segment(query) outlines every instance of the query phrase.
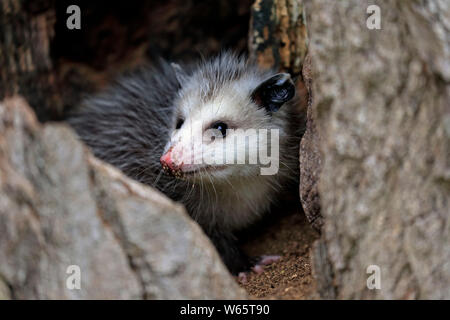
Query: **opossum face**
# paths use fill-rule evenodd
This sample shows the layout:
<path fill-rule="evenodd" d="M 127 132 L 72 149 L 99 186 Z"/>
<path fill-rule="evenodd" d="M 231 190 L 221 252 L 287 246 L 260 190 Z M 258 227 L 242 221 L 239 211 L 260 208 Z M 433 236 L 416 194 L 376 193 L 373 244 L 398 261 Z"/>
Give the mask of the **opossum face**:
<path fill-rule="evenodd" d="M 254 74 L 250 74 L 219 84 L 208 81 L 204 74 L 202 79 L 192 78 L 182 89 L 176 102 L 176 110 L 170 139 L 161 158 L 161 162 L 164 169 L 177 177 L 192 180 L 200 179 L 214 183 L 223 182 L 238 177 L 260 175 L 262 166 L 271 166 L 266 162 L 269 155 L 278 163 L 278 139 L 280 135 L 278 131 L 283 129 L 279 122 L 274 121 L 274 115 L 283 104 L 291 99 L 295 93 L 295 88 L 289 74 L 280 74 L 263 78 Z M 195 85 L 201 81 L 202 85 Z"/>

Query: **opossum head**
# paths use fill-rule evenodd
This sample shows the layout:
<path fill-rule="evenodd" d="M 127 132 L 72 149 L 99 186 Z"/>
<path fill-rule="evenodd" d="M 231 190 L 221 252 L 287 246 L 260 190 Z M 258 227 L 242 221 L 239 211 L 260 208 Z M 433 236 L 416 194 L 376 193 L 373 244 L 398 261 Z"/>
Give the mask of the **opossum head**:
<path fill-rule="evenodd" d="M 285 131 L 285 118 L 277 116 L 283 105 L 295 96 L 295 87 L 289 74 L 264 71 L 231 54 L 225 53 L 214 59 L 200 63 L 191 73 L 185 73 L 179 65 L 174 65 L 181 88 L 174 103 L 176 110 L 173 118 L 170 139 L 161 158 L 161 163 L 164 169 L 177 177 L 192 180 L 200 179 L 214 183 L 238 177 L 260 175 L 262 166 L 268 167 L 267 157 L 271 157 L 277 162 L 279 142 Z"/>

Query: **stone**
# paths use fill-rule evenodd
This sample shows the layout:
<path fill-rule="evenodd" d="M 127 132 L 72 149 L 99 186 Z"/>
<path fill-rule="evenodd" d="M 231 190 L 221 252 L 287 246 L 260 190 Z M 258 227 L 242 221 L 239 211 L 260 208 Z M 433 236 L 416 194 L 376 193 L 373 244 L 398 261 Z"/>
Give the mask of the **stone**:
<path fill-rule="evenodd" d="M 0 298 L 10 299 L 238 299 L 247 297 L 224 266 L 213 246 L 197 224 L 191 220 L 182 206 L 170 200 L 157 191 L 127 178 L 121 172 L 93 157 L 70 128 L 62 124 L 39 124 L 34 114 L 22 98 L 16 97 L 0 102 Z M 71 265 L 80 270 L 80 290 L 70 285 L 76 274 L 72 273 Z"/>

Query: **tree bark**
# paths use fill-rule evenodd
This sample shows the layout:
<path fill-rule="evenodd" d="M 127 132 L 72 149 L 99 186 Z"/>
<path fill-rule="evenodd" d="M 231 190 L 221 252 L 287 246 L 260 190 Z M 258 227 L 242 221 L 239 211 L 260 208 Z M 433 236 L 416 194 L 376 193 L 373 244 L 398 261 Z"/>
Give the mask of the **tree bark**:
<path fill-rule="evenodd" d="M 315 269 L 326 294 L 339 298 L 430 299 L 450 298 L 450 219 L 449 215 L 450 175 L 450 152 L 449 148 L 450 128 L 450 6 L 448 1 L 350 1 L 307 0 L 306 7 L 311 56 L 313 63 L 313 111 L 321 138 L 320 147 L 323 163 L 319 184 L 322 213 L 325 218 L 323 241 L 316 246 Z M 366 8 L 373 3 L 381 8 L 381 30 L 369 30 L 366 25 Z M 371 265 L 379 266 L 381 273 L 381 289 L 370 290 L 367 285 L 367 268 Z"/>
<path fill-rule="evenodd" d="M 313 101 L 311 59 L 310 55 L 307 55 L 303 66 L 302 75 L 307 94 L 307 101 L 306 130 L 301 140 L 299 153 L 300 157 L 299 161 L 300 165 L 300 181 L 299 185 L 300 199 L 303 209 L 308 220 L 316 230 L 321 231 L 323 224 L 323 217 L 321 213 L 320 194 L 318 188 L 318 184 L 322 166 L 322 157 L 320 153 L 320 147 L 321 139 L 320 134 L 317 128 L 312 101 Z"/>
<path fill-rule="evenodd" d="M 260 66 L 267 68 L 274 68 L 290 72 L 295 75 L 300 74 L 307 49 L 307 37 L 302 0 L 256 0 L 252 7 L 250 26 L 249 43 L 250 58 L 256 60 Z"/>
<path fill-rule="evenodd" d="M 54 27 L 56 19 L 54 4 L 53 0 L 43 1 L 15 0 L 1 0 L 0 5 L 0 25 L 2 29 L 0 35 L 0 99 L 20 94 L 30 100 L 39 118 L 45 120 L 56 117 L 56 115 L 62 113 L 63 101 L 54 69 L 54 63 L 50 56 L 50 44 L 54 35 Z"/>

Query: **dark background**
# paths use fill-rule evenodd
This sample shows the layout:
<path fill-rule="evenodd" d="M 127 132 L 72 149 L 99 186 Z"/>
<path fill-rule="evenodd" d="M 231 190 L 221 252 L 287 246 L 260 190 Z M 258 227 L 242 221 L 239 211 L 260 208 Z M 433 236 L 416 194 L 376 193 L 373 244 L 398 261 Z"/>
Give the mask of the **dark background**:
<path fill-rule="evenodd" d="M 246 53 L 251 1 L 246 0 L 216 1 L 189 1 L 184 0 L 148 1 L 131 0 L 115 2 L 100 0 L 102 1 L 56 1 L 56 24 L 54 41 L 51 46 L 51 57 L 57 64 L 56 68 L 65 93 L 66 105 L 62 118 L 85 95 L 99 90 L 120 74 L 143 64 L 149 64 L 161 57 L 173 61 L 188 61 L 196 59 L 201 55 L 208 56 L 216 53 L 225 48 L 231 48 L 240 53 Z M 70 30 L 66 27 L 67 7 L 71 4 L 78 4 L 82 13 L 82 30 Z"/>
<path fill-rule="evenodd" d="M 61 120 L 87 95 L 102 89 L 120 74 L 145 64 L 150 64 L 160 57 L 173 61 L 189 61 L 204 56 L 210 56 L 224 49 L 231 49 L 239 53 L 247 53 L 251 6 L 252 0 L 220 0 L 216 1 L 168 0 L 138 0 L 116 1 L 94 0 L 3 0 L 0 9 L 0 85 L 0 98 L 20 94 L 26 98 L 36 112 L 40 121 Z M 81 10 L 81 30 L 69 30 L 65 24 L 70 16 L 66 11 L 70 5 L 78 5 Z"/>

